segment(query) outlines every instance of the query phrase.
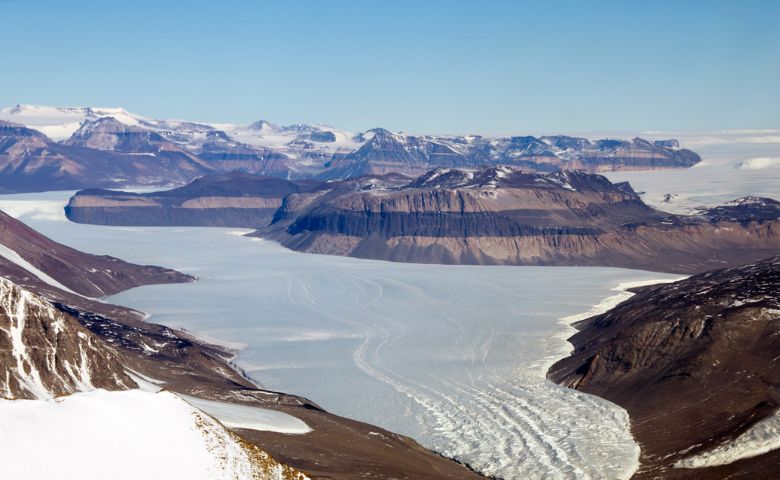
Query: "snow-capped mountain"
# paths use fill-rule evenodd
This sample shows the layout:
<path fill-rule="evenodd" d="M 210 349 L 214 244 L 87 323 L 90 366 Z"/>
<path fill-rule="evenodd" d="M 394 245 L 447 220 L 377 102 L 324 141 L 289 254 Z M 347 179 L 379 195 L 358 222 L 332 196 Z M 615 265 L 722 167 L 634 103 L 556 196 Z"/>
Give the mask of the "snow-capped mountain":
<path fill-rule="evenodd" d="M 0 109 L 0 120 L 21 124 L 39 131 L 53 140 L 58 141 L 67 139 L 80 128 L 84 121 L 110 117 L 126 125 L 135 126 L 147 121 L 148 119 L 128 112 L 121 108 L 62 107 L 41 106 L 20 104 L 15 106 Z"/>
<path fill-rule="evenodd" d="M 249 124 L 202 123 L 179 120 L 159 120 L 131 113 L 119 108 L 15 106 L 0 111 L 0 159 L 0 187 L 15 191 L 58 188 L 182 184 L 203 174 L 238 171 L 293 179 L 302 178 L 340 179 L 369 174 L 401 173 L 419 175 L 435 167 L 476 168 L 504 164 L 539 172 L 580 169 L 592 172 L 690 167 L 701 160 L 693 151 L 679 148 L 678 142 L 672 139 L 652 142 L 638 138 L 627 140 L 604 139 L 596 140 L 566 136 L 515 136 L 509 137 L 410 135 L 376 128 L 361 132 L 351 132 L 320 124 L 297 124 L 281 126 L 262 119 Z"/>

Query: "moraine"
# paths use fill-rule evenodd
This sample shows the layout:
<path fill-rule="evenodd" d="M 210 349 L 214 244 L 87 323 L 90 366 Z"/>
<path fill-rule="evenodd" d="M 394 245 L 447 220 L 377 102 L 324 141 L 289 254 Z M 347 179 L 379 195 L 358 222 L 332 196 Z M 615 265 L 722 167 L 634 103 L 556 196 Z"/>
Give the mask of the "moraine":
<path fill-rule="evenodd" d="M 207 338 L 243 347 L 235 362 L 266 388 L 306 396 L 332 412 L 372 423 L 412 437 L 431 449 L 465 462 L 482 472 L 504 478 L 628 478 L 637 466 L 638 449 L 629 433 L 627 413 L 606 401 L 553 385 L 544 378 L 549 365 L 571 351 L 564 339 L 574 331 L 557 319 L 584 312 L 607 297 L 615 296 L 615 286 L 627 282 L 677 278 L 672 275 L 610 268 L 448 266 L 403 264 L 294 253 L 272 242 L 244 237 L 234 230 L 213 228 L 103 227 L 65 222 L 62 209 L 72 192 L 0 196 L 0 207 L 52 238 L 84 251 L 109 254 L 144 264 L 160 264 L 201 277 L 199 283 L 140 287 L 108 298 L 112 302 L 146 311 L 156 323 L 185 328 Z"/>

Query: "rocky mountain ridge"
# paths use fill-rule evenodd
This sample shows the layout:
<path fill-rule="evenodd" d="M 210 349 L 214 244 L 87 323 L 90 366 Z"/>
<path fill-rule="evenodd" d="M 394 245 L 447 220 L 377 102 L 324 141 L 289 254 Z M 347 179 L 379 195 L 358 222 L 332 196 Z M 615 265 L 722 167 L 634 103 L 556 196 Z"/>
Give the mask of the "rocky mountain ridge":
<path fill-rule="evenodd" d="M 74 189 L 90 186 L 111 187 L 134 185 L 167 185 L 185 183 L 201 175 L 218 172 L 212 166 L 179 146 L 165 142 L 121 141 L 115 138 L 105 138 L 63 143 L 55 142 L 36 130 L 0 120 L 0 192 L 10 193 L 17 192 Z M 135 144 L 139 150 L 117 150 L 92 148 L 96 146 L 108 147 L 112 145 L 128 148 Z"/>
<path fill-rule="evenodd" d="M 157 120 L 132 114 L 122 109 L 66 108 L 19 105 L 0 110 L 0 187 L 10 191 L 50 190 L 56 188 L 113 188 L 122 186 L 184 184 L 199 176 L 236 171 L 295 179 L 307 178 L 338 179 L 370 174 L 403 173 L 416 176 L 436 167 L 475 168 L 503 164 L 540 172 L 581 169 L 593 172 L 690 167 L 701 160 L 695 152 L 680 148 L 676 140 L 649 141 L 639 138 L 628 140 L 603 139 L 597 140 L 566 136 L 483 136 L 409 135 L 376 128 L 362 132 L 349 132 L 322 125 L 297 124 L 282 127 L 265 121 L 244 125 Z"/>
<path fill-rule="evenodd" d="M 53 241 L 37 232 L 21 222 L 0 211 L 0 256 L 29 270 L 34 269 L 45 274 L 53 282 L 57 282 L 74 293 L 88 297 L 101 297 L 111 295 L 130 288 L 148 284 L 193 282 L 195 278 L 170 269 L 154 266 L 144 266 L 132 264 L 110 256 L 87 254 Z"/>

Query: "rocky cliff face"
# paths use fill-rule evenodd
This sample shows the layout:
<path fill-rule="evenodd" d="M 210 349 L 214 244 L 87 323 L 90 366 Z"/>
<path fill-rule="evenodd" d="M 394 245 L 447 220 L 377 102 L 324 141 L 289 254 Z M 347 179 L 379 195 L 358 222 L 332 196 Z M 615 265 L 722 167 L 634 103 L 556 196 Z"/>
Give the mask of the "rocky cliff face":
<path fill-rule="evenodd" d="M 0 256 L 14 263 L 23 263 L 25 268 L 34 268 L 44 272 L 46 276 L 78 294 L 93 297 L 100 297 L 114 294 L 126 289 L 142 285 L 161 283 L 177 283 L 194 281 L 193 277 L 163 267 L 135 265 L 110 256 L 87 254 L 53 241 L 35 231 L 24 224 L 0 211 Z"/>
<path fill-rule="evenodd" d="M 302 180 L 290 181 L 277 178 L 238 173 L 202 177 L 183 187 L 166 191 L 140 194 L 92 189 L 79 192 L 71 198 L 65 209 L 66 216 L 73 222 L 107 225 L 175 226 L 203 226 L 257 228 L 266 226 L 280 206 L 284 197 L 290 194 L 307 192 L 320 187 L 323 182 Z"/>
<path fill-rule="evenodd" d="M 57 310 L 43 298 L 0 277 L 0 397 L 8 399 L 45 399 L 91 389 L 121 390 L 136 387 L 135 383 L 125 372 L 119 361 L 119 355 L 108 347 L 74 318 Z"/>
<path fill-rule="evenodd" d="M 780 463 L 780 454 L 776 451 L 731 465 L 691 470 L 671 468 L 676 461 L 709 450 L 733 439 L 760 420 L 776 412 L 780 405 L 780 375 L 775 367 L 780 345 L 780 256 L 753 264 L 703 273 L 675 283 L 641 288 L 635 296 L 608 312 L 576 324 L 579 332 L 570 339 L 575 348 L 570 357 L 560 361 L 551 368 L 549 375 L 552 380 L 567 386 L 603 397 L 626 408 L 631 416 L 633 432 L 642 449 L 642 466 L 636 478 L 738 478 L 774 478 Z"/>
<path fill-rule="evenodd" d="M 681 216 L 664 213 L 645 205 L 627 184 L 612 184 L 602 176 L 575 171 L 534 174 L 508 167 L 476 170 L 436 169 L 410 182 L 382 182 L 370 177 L 328 184 L 325 190 L 287 196 L 270 226 L 259 231 L 257 235 L 277 239 L 285 246 L 300 251 L 412 262 L 529 265 L 576 265 L 613 266 L 690 273 L 725 265 L 756 260 L 776 253 L 780 248 L 779 219 L 770 207 L 760 216 L 754 207 L 749 216 L 740 210 L 727 218 L 713 210 L 697 216 Z"/>

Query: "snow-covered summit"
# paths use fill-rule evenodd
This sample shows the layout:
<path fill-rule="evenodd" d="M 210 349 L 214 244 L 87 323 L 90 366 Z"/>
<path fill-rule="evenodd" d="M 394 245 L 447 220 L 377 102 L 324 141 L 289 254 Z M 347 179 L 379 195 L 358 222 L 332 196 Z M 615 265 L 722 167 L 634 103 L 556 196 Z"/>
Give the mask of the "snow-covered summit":
<path fill-rule="evenodd" d="M 122 108 L 82 107 L 57 107 L 19 104 L 15 106 L 0 109 L 0 120 L 21 124 L 40 131 L 54 140 L 64 140 L 70 137 L 81 125 L 86 120 L 95 120 L 101 118 L 111 117 L 126 125 L 137 126 L 151 120 L 145 117 L 131 113 Z"/>

